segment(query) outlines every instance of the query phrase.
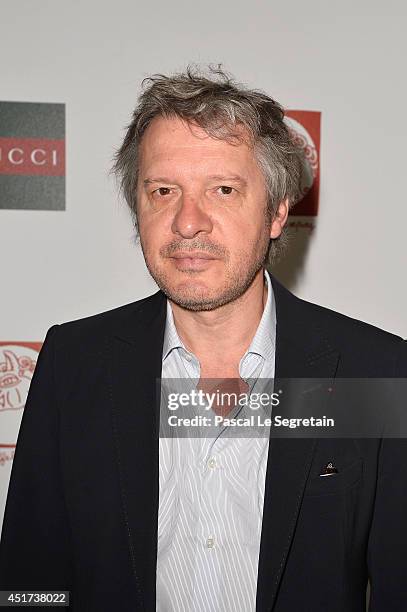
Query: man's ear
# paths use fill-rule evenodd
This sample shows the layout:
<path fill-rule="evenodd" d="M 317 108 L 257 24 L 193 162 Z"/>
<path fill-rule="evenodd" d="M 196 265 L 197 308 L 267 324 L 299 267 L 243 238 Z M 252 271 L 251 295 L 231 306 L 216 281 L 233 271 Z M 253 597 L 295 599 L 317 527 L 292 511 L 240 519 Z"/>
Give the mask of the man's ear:
<path fill-rule="evenodd" d="M 288 198 L 284 199 L 286 200 L 281 201 L 275 214 L 274 214 L 270 229 L 270 238 L 274 239 L 279 237 L 286 222 L 288 217 L 289 207 Z"/>

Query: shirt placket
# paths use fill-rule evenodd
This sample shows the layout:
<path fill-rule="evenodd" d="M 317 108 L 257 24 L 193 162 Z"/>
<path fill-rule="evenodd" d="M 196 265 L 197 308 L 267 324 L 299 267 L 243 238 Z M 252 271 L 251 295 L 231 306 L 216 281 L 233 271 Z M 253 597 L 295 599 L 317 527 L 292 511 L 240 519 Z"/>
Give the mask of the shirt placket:
<path fill-rule="evenodd" d="M 221 599 L 221 592 L 222 568 L 219 556 L 219 552 L 224 540 L 228 535 L 225 531 L 225 517 L 220 515 L 224 506 L 220 503 L 225 493 L 224 467 L 221 462 L 234 440 L 225 435 L 228 431 L 228 426 L 222 425 L 215 436 L 211 429 L 212 437 L 201 437 L 201 452 L 196 468 L 199 472 L 200 490 L 200 501 L 198 511 L 195 568 L 195 580 L 191 612 L 220 612 L 227 609 Z M 236 417 L 243 409 L 238 406 L 230 412 Z M 254 385 L 254 380 L 248 380 L 250 394 Z M 261 368 L 261 364 L 257 364 L 257 368 Z"/>

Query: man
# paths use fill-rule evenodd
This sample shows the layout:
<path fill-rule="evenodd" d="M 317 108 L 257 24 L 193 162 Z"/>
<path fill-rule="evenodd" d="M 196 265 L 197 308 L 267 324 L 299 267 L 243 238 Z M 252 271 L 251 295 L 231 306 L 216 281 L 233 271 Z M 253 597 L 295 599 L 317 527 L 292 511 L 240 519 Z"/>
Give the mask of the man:
<path fill-rule="evenodd" d="M 249 393 L 259 379 L 387 377 L 407 376 L 406 346 L 401 338 L 294 297 L 264 267 L 277 251 L 289 209 L 298 198 L 301 160 L 284 123 L 282 108 L 268 96 L 235 83 L 219 70 L 205 76 L 191 70 L 169 77 L 158 75 L 148 80 L 116 160 L 115 169 L 138 228 L 145 261 L 160 290 L 153 296 L 99 315 L 50 328 L 32 382 L 19 435 L 4 520 L 0 566 L 2 589 L 70 590 L 72 611 L 228 611 L 325 612 L 364 610 L 368 578 L 371 583 L 370 612 L 406 610 L 407 479 L 405 439 L 227 437 L 221 427 L 217 438 L 160 438 L 156 379 L 186 379 L 204 388 L 211 379 L 226 379 Z"/>

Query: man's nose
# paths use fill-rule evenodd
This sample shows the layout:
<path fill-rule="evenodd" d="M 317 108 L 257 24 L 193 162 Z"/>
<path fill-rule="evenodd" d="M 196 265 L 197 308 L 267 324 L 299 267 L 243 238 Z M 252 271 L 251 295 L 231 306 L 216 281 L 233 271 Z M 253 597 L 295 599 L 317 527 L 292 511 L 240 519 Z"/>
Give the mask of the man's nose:
<path fill-rule="evenodd" d="M 212 231 L 213 225 L 211 218 L 203 208 L 199 197 L 185 194 L 184 193 L 179 203 L 179 207 L 175 215 L 172 225 L 172 232 L 179 235 L 184 238 L 192 238 L 202 232 L 209 233 Z"/>

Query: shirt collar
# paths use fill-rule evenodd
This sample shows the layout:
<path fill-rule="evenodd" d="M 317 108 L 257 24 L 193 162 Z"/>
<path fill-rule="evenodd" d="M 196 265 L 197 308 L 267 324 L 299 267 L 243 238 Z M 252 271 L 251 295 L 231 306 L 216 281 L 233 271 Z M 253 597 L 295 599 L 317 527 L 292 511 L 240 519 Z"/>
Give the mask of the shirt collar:
<path fill-rule="evenodd" d="M 276 322 L 274 296 L 270 277 L 268 271 L 264 268 L 264 274 L 268 291 L 267 294 L 267 298 L 261 319 L 255 334 L 249 347 L 242 359 L 242 361 L 247 354 L 255 354 L 259 355 L 265 360 L 271 361 L 273 359 L 275 348 Z"/>
<path fill-rule="evenodd" d="M 242 360 L 250 353 L 260 355 L 263 359 L 271 361 L 273 357 L 275 348 L 275 326 L 276 322 L 274 297 L 271 280 L 268 271 L 264 268 L 264 275 L 267 287 L 267 299 L 260 322 L 251 343 Z M 162 358 L 163 362 L 174 349 L 182 348 L 186 351 L 187 350 L 179 337 L 178 333 L 175 326 L 172 309 L 169 301 L 167 298 L 167 311 Z"/>
<path fill-rule="evenodd" d="M 162 360 L 164 361 L 167 357 L 171 351 L 177 348 L 183 348 L 186 350 L 184 345 L 179 337 L 178 333 L 175 326 L 173 315 L 172 308 L 168 299 L 167 300 L 167 307 L 166 322 L 164 338 L 163 349 L 163 353 Z"/>

